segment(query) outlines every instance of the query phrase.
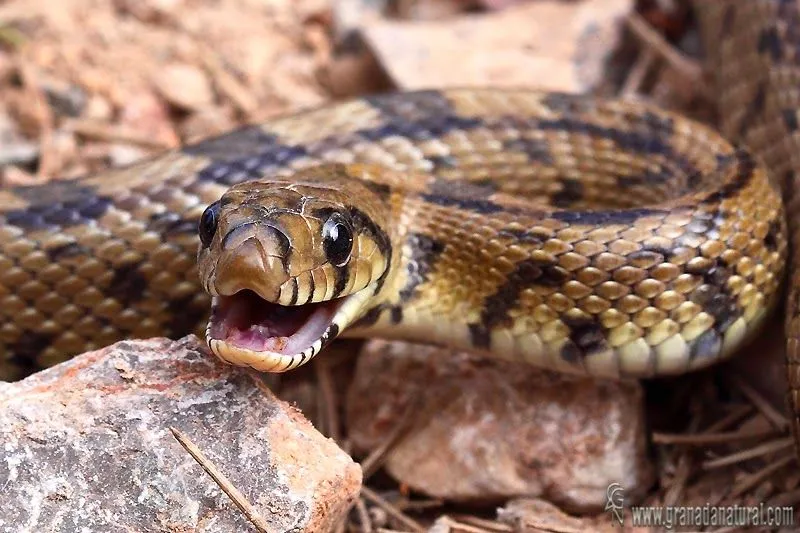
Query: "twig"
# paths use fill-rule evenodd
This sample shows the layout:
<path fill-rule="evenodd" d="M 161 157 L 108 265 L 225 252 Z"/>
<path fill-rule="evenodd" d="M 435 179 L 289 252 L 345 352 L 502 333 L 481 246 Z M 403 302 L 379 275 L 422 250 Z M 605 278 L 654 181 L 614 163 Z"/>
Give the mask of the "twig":
<path fill-rule="evenodd" d="M 396 504 L 398 508 L 404 511 L 422 511 L 430 509 L 439 508 L 443 507 L 446 503 L 440 499 L 434 499 L 422 500 L 424 499 L 410 500 L 407 499 Z"/>
<path fill-rule="evenodd" d="M 457 521 L 447 516 L 443 516 L 437 521 L 437 525 L 443 525 L 448 527 L 448 531 L 459 531 L 465 533 L 492 533 L 499 530 L 490 530 L 460 522 Z M 505 531 L 511 531 L 510 529 Z"/>
<path fill-rule="evenodd" d="M 785 449 L 790 448 L 794 445 L 794 440 L 791 436 L 787 438 L 779 439 L 759 445 L 749 449 L 740 451 L 729 455 L 704 462 L 702 466 L 707 470 L 738 463 L 750 459 Z"/>
<path fill-rule="evenodd" d="M 680 501 L 686 491 L 686 486 L 693 470 L 693 462 L 692 457 L 688 449 L 684 448 L 677 459 L 677 465 L 674 477 L 664 493 L 664 501 L 665 505 L 673 505 Z M 695 414 L 690 420 L 687 430 L 693 433 L 697 432 L 701 422 L 701 418 L 699 415 L 699 409 L 695 408 L 690 411 Z M 694 403 L 696 408 L 697 402 Z"/>
<path fill-rule="evenodd" d="M 659 33 L 652 28 L 642 16 L 634 12 L 627 16 L 627 26 L 641 42 L 660 56 L 674 69 L 688 79 L 692 80 L 700 89 L 703 95 L 709 94 L 709 90 L 703 82 L 702 75 L 702 68 L 699 63 L 691 59 L 675 48 Z"/>
<path fill-rule="evenodd" d="M 269 529 L 269 525 L 253 506 L 249 502 L 243 494 L 231 483 L 187 436 L 174 427 L 169 427 L 170 430 L 175 438 L 211 477 L 256 528 L 261 533 L 266 533 Z"/>
<path fill-rule="evenodd" d="M 756 409 L 760 411 L 774 427 L 784 433 L 788 428 L 788 420 L 779 412 L 760 394 L 750 385 L 743 380 L 738 376 L 731 376 L 730 380 L 735 387 L 739 388 L 743 395 L 754 405 Z"/>
<path fill-rule="evenodd" d="M 513 527 L 504 523 L 492 520 L 488 520 L 477 517 L 457 515 L 454 518 L 463 524 L 472 527 L 477 527 L 482 528 L 482 531 L 497 532 L 510 532 L 515 531 Z M 530 525 L 536 527 L 540 527 L 533 524 L 526 520 L 525 522 L 525 526 Z"/>
<path fill-rule="evenodd" d="M 404 514 L 393 505 L 378 494 L 364 485 L 361 490 L 361 494 L 367 499 L 385 511 L 391 516 L 416 533 L 421 533 L 425 531 L 424 527 L 416 521 Z"/>
<path fill-rule="evenodd" d="M 632 67 L 621 88 L 620 93 L 621 97 L 630 97 L 639 91 L 647 74 L 655 62 L 656 56 L 652 49 L 645 49 L 639 55 L 636 61 Z"/>
<path fill-rule="evenodd" d="M 389 433 L 384 439 L 361 463 L 363 474 L 363 479 L 365 480 L 372 476 L 382 465 L 388 453 L 396 443 L 406 432 L 410 427 L 410 423 L 412 419 L 411 414 L 416 411 L 417 401 L 412 401 L 407 406 L 403 414 Z"/>
<path fill-rule="evenodd" d="M 141 133 L 135 132 L 95 121 L 80 119 L 70 119 L 65 124 L 65 128 L 84 138 L 109 142 L 119 142 L 128 144 L 141 146 L 147 148 L 162 149 L 171 148 L 170 145 L 151 136 L 147 136 Z"/>
<path fill-rule="evenodd" d="M 782 493 L 778 495 L 769 502 L 769 505 L 774 506 L 797 506 L 800 501 L 800 488 L 787 492 Z"/>
<path fill-rule="evenodd" d="M 755 430 L 744 430 L 727 432 L 711 433 L 676 434 L 656 433 L 653 434 L 653 442 L 657 444 L 673 444 L 699 446 L 714 444 L 730 443 L 750 439 L 770 436 L 775 434 L 774 430 L 753 429 Z"/>
<path fill-rule="evenodd" d="M 748 404 L 740 404 L 731 409 L 731 412 L 710 425 L 702 432 L 707 434 L 721 431 L 735 424 L 743 419 L 753 411 L 752 405 Z"/>
<path fill-rule="evenodd" d="M 361 533 L 372 533 L 372 522 L 368 511 L 363 499 L 359 497 L 356 501 L 355 507 L 357 515 L 358 515 L 361 528 Z"/>
<path fill-rule="evenodd" d="M 743 478 L 734 487 L 730 494 L 731 497 L 736 498 L 740 496 L 774 473 L 778 471 L 795 460 L 794 454 L 791 453 L 758 471 Z"/>
<path fill-rule="evenodd" d="M 338 400 L 334 389 L 329 367 L 326 360 L 318 357 L 314 359 L 314 369 L 322 399 L 321 409 L 326 421 L 327 436 L 338 443 L 342 437 L 339 432 L 340 424 L 338 413 Z"/>

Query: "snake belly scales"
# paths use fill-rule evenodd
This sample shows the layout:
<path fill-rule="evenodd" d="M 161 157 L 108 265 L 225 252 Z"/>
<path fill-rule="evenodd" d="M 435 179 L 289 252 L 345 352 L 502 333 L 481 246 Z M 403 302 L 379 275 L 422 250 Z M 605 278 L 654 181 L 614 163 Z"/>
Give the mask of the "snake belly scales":
<path fill-rule="evenodd" d="M 562 371 L 608 377 L 646 377 L 683 373 L 720 361 L 753 335 L 775 307 L 785 308 L 790 405 L 800 413 L 799 226 L 786 213 L 796 213 L 792 194 L 800 184 L 800 9 L 794 0 L 697 1 L 700 25 L 717 90 L 722 133 L 651 105 L 529 90 L 473 89 L 435 90 L 378 95 L 331 104 L 244 128 L 123 168 L 75 180 L 0 189 L 0 377 L 8 380 L 124 338 L 173 337 L 204 330 L 212 351 L 224 360 L 268 371 L 283 371 L 304 364 L 339 334 L 409 339 L 466 349 Z M 786 301 L 781 297 L 786 264 L 790 273 Z"/>

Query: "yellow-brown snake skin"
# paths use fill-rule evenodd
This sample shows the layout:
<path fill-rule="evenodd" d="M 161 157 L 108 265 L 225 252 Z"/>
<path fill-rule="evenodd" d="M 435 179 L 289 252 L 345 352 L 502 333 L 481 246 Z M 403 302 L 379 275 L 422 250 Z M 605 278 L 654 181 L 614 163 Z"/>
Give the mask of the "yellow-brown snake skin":
<path fill-rule="evenodd" d="M 0 371 L 6 380 L 122 338 L 183 335 L 204 325 L 212 293 L 215 307 L 206 334 L 213 351 L 224 360 L 279 372 L 305 363 L 339 334 L 414 339 L 477 351 L 558 370 L 610 377 L 644 377 L 680 373 L 710 365 L 733 353 L 779 303 L 785 265 L 791 264 L 787 330 L 790 385 L 800 387 L 797 304 L 800 273 L 796 257 L 790 262 L 784 200 L 790 205 L 800 163 L 797 108 L 800 97 L 800 14 L 795 0 L 706 0 L 697 6 L 719 99 L 722 133 L 649 105 L 522 90 L 470 89 L 390 94 L 337 103 L 252 126 L 101 175 L 0 191 Z"/>

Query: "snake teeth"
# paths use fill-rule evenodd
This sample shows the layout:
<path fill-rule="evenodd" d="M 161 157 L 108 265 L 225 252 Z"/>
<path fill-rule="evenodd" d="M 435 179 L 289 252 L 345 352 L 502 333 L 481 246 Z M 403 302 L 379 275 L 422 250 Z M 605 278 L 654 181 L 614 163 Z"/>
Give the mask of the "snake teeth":
<path fill-rule="evenodd" d="M 251 291 L 241 291 L 232 296 L 214 297 L 211 316 L 206 329 L 206 340 L 213 353 L 222 360 L 233 365 L 251 367 L 262 372 L 284 372 L 298 367 L 310 360 L 356 318 L 372 291 L 368 288 L 343 298 L 298 306 L 286 306 L 265 301 Z"/>

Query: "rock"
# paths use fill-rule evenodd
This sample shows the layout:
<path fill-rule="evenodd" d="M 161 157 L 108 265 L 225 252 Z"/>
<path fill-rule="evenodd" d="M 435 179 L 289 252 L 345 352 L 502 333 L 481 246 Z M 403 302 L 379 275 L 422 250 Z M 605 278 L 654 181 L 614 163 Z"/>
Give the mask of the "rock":
<path fill-rule="evenodd" d="M 360 490 L 361 469 L 332 441 L 319 434 L 294 408 L 276 399 L 263 384 L 259 374 L 220 364 L 191 336 L 176 342 L 163 339 L 120 343 L 99 351 L 91 352 L 17 382 L 0 384 L 0 440 L 4 443 L 0 463 L 0 485 L 3 496 L 0 531 L 188 531 L 221 532 L 254 530 L 239 510 L 172 436 L 168 428 L 174 427 L 185 433 L 241 492 L 269 524 L 268 531 L 330 531 L 348 510 Z"/>
<path fill-rule="evenodd" d="M 45 94 L 48 103 L 52 109 L 57 115 L 71 117 L 77 117 L 81 115 L 87 104 L 88 96 L 82 88 L 54 78 L 45 77 L 41 81 L 41 87 Z"/>
<path fill-rule="evenodd" d="M 0 166 L 15 165 L 20 165 L 28 167 L 32 166 L 38 159 L 40 151 L 38 146 L 34 143 L 23 141 L 18 142 L 0 144 Z"/>
<path fill-rule="evenodd" d="M 497 10 L 504 9 L 516 4 L 521 3 L 528 0 L 476 0 L 476 4 L 488 10 Z"/>
<path fill-rule="evenodd" d="M 341 98 L 388 91 L 392 88 L 392 82 L 388 79 L 371 53 L 366 50 L 355 53 L 345 54 L 335 57 L 320 70 L 320 79 L 334 96 Z"/>
<path fill-rule="evenodd" d="M 369 25 L 382 18 L 383 14 L 388 10 L 389 0 L 339 0 L 331 4 L 332 26 L 335 34 L 336 40 L 342 40 L 365 25 Z"/>
<path fill-rule="evenodd" d="M 398 9 L 400 18 L 413 20 L 443 20 L 457 15 L 464 12 L 471 5 L 463 0 L 417 0 L 414 2 L 409 2 L 404 6 L 400 3 L 401 7 Z"/>
<path fill-rule="evenodd" d="M 0 167 L 5 167 L 11 165 L 19 165 L 32 169 L 39 157 L 40 152 L 40 148 L 37 144 L 25 139 L 19 130 L 18 126 L 3 106 L 0 109 Z"/>
<path fill-rule="evenodd" d="M 137 134 L 151 139 L 155 142 L 167 146 L 178 146 L 180 139 L 173 127 L 168 106 L 154 92 L 142 91 L 126 99 L 121 109 L 120 116 L 117 126 L 121 128 L 128 128 Z"/>
<path fill-rule="evenodd" d="M 191 115 L 182 123 L 180 129 L 181 137 L 187 143 L 197 142 L 203 139 L 228 132 L 234 129 L 236 125 L 233 115 L 228 108 L 214 107 L 209 107 Z"/>
<path fill-rule="evenodd" d="M 112 120 L 114 111 L 110 102 L 105 98 L 100 95 L 92 95 L 88 100 L 83 114 L 85 118 L 98 121 L 107 122 Z"/>
<path fill-rule="evenodd" d="M 147 154 L 147 152 L 139 147 L 126 144 L 114 143 L 116 144 L 111 145 L 108 151 L 108 161 L 112 167 L 119 167 L 132 164 L 143 159 Z"/>
<path fill-rule="evenodd" d="M 497 518 L 499 522 L 506 524 L 516 531 L 556 531 L 564 533 L 577 533 L 585 531 L 592 531 L 596 533 L 619 531 L 619 524 L 611 519 L 610 513 L 605 512 L 599 516 L 579 518 L 568 515 L 548 502 L 538 499 L 519 499 L 510 501 L 502 508 L 497 510 Z"/>
<path fill-rule="evenodd" d="M 185 0 L 116 0 L 115 7 L 122 12 L 131 14 L 139 20 L 143 22 L 157 23 L 167 21 L 171 21 L 180 15 L 181 8 L 184 8 Z"/>
<path fill-rule="evenodd" d="M 653 482 L 653 471 L 647 457 L 643 394 L 639 383 L 602 381 L 551 373 L 519 363 L 491 360 L 430 347 L 393 342 L 370 341 L 359 360 L 346 405 L 349 435 L 356 451 L 366 452 L 375 449 L 398 423 L 407 409 L 412 409 L 411 427 L 389 452 L 385 466 L 388 472 L 402 483 L 431 496 L 448 500 L 492 502 L 518 496 L 545 498 L 570 511 L 583 513 L 603 510 L 608 485 L 617 481 L 626 489 L 626 501 L 636 502 Z"/>
<path fill-rule="evenodd" d="M 193 65 L 178 63 L 174 63 L 160 70 L 154 81 L 158 92 L 172 105 L 184 110 L 197 110 L 212 104 L 214 98 L 210 82 L 204 71 Z"/>
<path fill-rule="evenodd" d="M 632 8 L 632 0 L 606 0 L 569 2 L 543 0 L 518 5 L 496 13 L 461 17 L 444 21 L 428 21 L 412 23 L 387 21 L 373 23 L 362 30 L 365 40 L 396 85 L 403 89 L 419 89 L 477 85 L 503 87 L 534 87 L 539 89 L 578 92 L 589 92 L 602 81 L 605 63 L 617 46 L 623 21 Z"/>

